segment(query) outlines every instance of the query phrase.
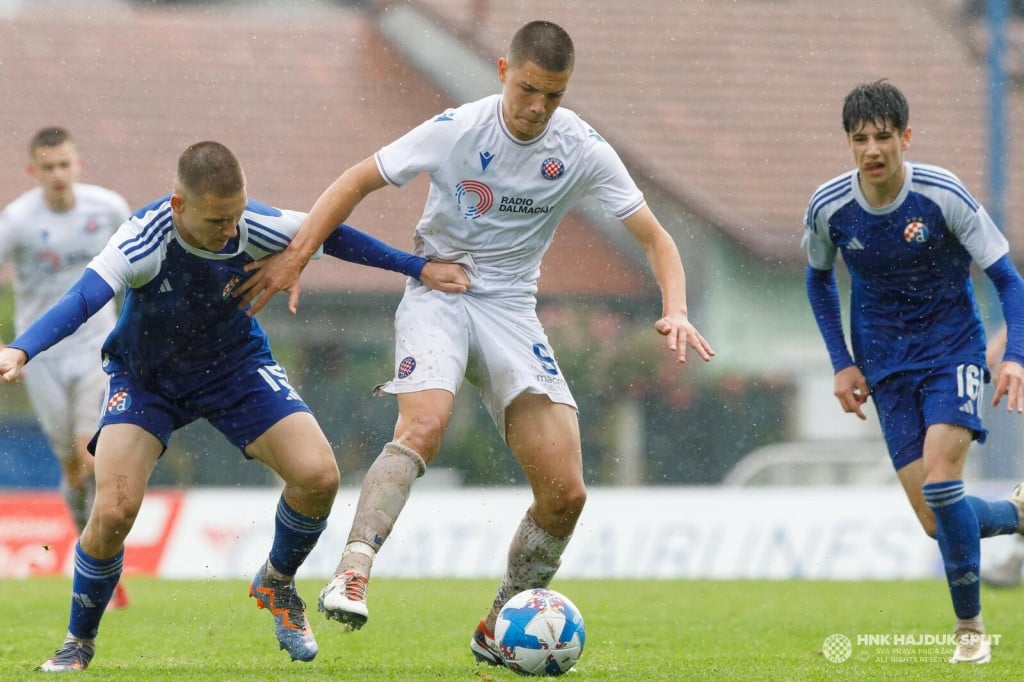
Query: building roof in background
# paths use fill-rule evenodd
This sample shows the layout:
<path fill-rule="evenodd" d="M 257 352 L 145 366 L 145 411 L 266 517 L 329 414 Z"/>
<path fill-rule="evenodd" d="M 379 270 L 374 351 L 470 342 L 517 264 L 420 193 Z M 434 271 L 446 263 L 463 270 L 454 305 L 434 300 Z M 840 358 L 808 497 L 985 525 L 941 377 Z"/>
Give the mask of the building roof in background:
<path fill-rule="evenodd" d="M 978 53 L 984 32 L 973 31 L 955 1 L 813 0 L 705 2 L 672 0 L 590 1 L 402 0 L 473 46 L 482 59 L 493 64 L 516 28 L 532 18 L 549 18 L 567 27 L 576 42 L 579 60 L 564 104 L 577 111 L 611 141 L 632 170 L 696 212 L 745 250 L 778 265 L 801 265 L 800 227 L 806 202 L 816 187 L 851 164 L 838 117 L 842 98 L 854 84 L 887 76 L 909 95 L 914 136 L 909 158 L 949 167 L 989 207 L 986 68 Z M 305 210 L 341 170 L 452 103 L 375 31 L 372 21 L 360 11 L 326 4 L 314 12 L 258 11 L 233 6 L 190 3 L 176 9 L 108 4 L 73 13 L 52 2 L 0 17 L 0 79 L 4 115 L 0 130 L 0 204 L 33 185 L 23 171 L 26 139 L 41 125 L 64 124 L 76 135 L 86 160 L 85 181 L 112 186 L 137 206 L 169 190 L 175 159 L 188 142 L 214 137 L 233 147 L 247 169 L 251 196 L 270 203 Z M 565 221 L 545 262 L 541 291 L 601 294 L 652 290 L 651 278 L 575 214 Z M 407 188 L 377 192 L 358 208 L 352 223 L 395 245 L 408 249 L 427 185 L 422 177 Z M 306 288 L 398 291 L 400 276 L 325 260 L 307 270 Z M 1014 160 L 1024 155 L 1024 139 L 1005 134 L 1010 164 L 1004 210 L 1009 236 L 1017 251 L 1024 249 L 1024 185 L 1013 182 Z M 1024 110 L 1017 94 L 1008 99 L 1007 131 L 1024 129 Z M 378 0 L 374 9 L 386 11 L 389 3 Z"/>
<path fill-rule="evenodd" d="M 34 185 L 25 172 L 28 139 L 39 126 L 64 125 L 75 135 L 86 164 L 82 180 L 116 189 L 137 207 L 169 192 L 178 155 L 191 142 L 213 138 L 232 147 L 246 169 L 250 197 L 282 207 L 306 210 L 343 169 L 375 152 L 382 145 L 452 104 L 384 42 L 362 12 L 337 7 L 295 14 L 192 5 L 174 9 L 148 7 L 90 12 L 66 12 L 62 7 L 0 15 L 0 73 L 2 120 L 0 124 L 0 205 Z M 648 273 L 620 258 L 605 240 L 576 216 L 567 218 L 546 260 L 541 291 L 584 294 L 649 293 L 655 290 Z M 412 232 L 422 208 L 428 182 L 422 177 L 403 189 L 385 189 L 365 199 L 350 220 L 354 225 L 400 248 L 412 249 Z M 404 278 L 393 273 L 326 260 L 311 264 L 304 277 L 305 290 L 400 291 Z"/>
<path fill-rule="evenodd" d="M 503 53 L 515 29 L 530 19 L 549 19 L 569 30 L 577 49 L 576 67 L 564 104 L 578 112 L 615 146 L 636 175 L 647 177 L 711 222 L 741 246 L 770 261 L 795 265 L 805 262 L 799 246 L 804 209 L 815 187 L 852 166 L 839 119 L 842 99 L 856 84 L 886 77 L 904 91 L 910 103 L 913 138 L 908 158 L 945 166 L 958 175 L 983 203 L 988 203 L 988 142 L 986 72 L 977 50 L 978 33 L 964 30 L 966 20 L 955 1 L 815 0 L 700 2 L 692 0 L 635 0 L 628 2 L 521 0 L 411 0 L 413 4 L 455 30 L 492 61 Z M 1008 232 L 1019 253 L 1024 246 L 1024 220 L 1017 218 L 1024 205 L 1024 185 L 1010 181 L 1005 204 Z M 1018 96 L 1008 101 L 1008 130 L 1024 130 L 1024 113 Z M 1011 164 L 1024 157 L 1024 140 L 1009 134 Z"/>

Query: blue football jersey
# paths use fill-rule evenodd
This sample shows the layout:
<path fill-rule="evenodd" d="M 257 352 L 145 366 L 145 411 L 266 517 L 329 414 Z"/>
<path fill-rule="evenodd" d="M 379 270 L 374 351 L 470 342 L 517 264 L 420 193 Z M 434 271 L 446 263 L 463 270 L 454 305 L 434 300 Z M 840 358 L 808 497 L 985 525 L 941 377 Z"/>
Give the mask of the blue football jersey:
<path fill-rule="evenodd" d="M 268 365 L 274 364 L 266 334 L 256 319 L 240 309 L 231 292 L 249 275 L 242 268 L 252 261 L 284 249 L 298 229 L 306 214 L 273 208 L 250 200 L 239 224 L 238 235 L 222 253 L 213 253 L 189 246 L 179 238 L 172 225 L 169 196 L 138 210 L 113 236 L 107 246 L 89 265 L 115 291 L 126 289 L 125 300 L 117 324 L 103 345 L 104 368 L 126 371 L 150 388 L 172 399 L 183 398 L 212 381 L 228 377 L 244 359 L 263 357 Z"/>
<path fill-rule="evenodd" d="M 935 166 L 907 162 L 905 184 L 894 202 L 882 208 L 871 207 L 861 192 L 856 171 L 848 172 L 820 186 L 811 198 L 805 218 L 804 244 L 811 268 L 831 270 L 838 250 L 851 276 L 851 335 L 854 357 L 871 386 L 892 373 L 962 362 L 984 364 L 985 336 L 970 275 L 972 260 L 984 270 L 1008 252 L 1008 243 L 982 207 L 953 173 Z"/>

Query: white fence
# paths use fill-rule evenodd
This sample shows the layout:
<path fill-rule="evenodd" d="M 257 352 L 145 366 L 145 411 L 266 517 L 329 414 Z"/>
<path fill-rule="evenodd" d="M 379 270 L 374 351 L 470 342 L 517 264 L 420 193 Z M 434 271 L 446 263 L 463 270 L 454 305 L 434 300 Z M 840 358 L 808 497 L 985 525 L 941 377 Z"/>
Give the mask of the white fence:
<path fill-rule="evenodd" d="M 594 488 L 563 562 L 560 577 L 616 579 L 891 579 L 940 577 L 941 566 L 936 545 L 922 533 L 899 487 L 892 485 L 863 487 L 738 488 L 722 487 Z M 271 544 L 277 490 L 200 489 L 150 491 L 126 547 L 127 572 L 154 574 L 169 578 L 235 578 L 249 576 L 264 560 Z M 509 539 L 530 503 L 529 490 L 513 488 L 425 488 L 416 490 L 375 564 L 375 577 L 499 577 L 504 569 Z M 57 493 L 0 493 L 0 577 L 70 573 L 74 533 Z M 303 568 L 302 577 L 330 577 L 344 545 L 359 490 L 341 489 L 327 531 Z M 1007 537 L 983 542 L 985 551 L 1004 552 Z"/>

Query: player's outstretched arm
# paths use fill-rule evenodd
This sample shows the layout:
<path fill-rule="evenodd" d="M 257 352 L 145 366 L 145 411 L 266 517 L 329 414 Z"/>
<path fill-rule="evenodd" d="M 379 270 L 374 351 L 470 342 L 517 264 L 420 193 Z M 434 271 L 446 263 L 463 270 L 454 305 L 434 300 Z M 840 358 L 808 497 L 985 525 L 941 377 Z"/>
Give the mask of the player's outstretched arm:
<path fill-rule="evenodd" d="M 715 354 L 713 348 L 688 319 L 686 300 L 686 285 L 685 274 L 678 250 L 673 240 L 648 207 L 644 207 L 624 220 L 624 224 L 644 250 L 662 294 L 662 316 L 655 324 L 656 332 L 666 337 L 668 349 L 676 354 L 679 363 L 685 363 L 688 345 L 707 363 Z"/>
<path fill-rule="evenodd" d="M 453 263 L 431 262 L 424 258 L 393 247 L 347 224 L 343 224 L 323 242 L 324 252 L 332 257 L 351 262 L 401 273 L 419 280 L 429 288 L 449 293 L 464 293 L 469 287 L 469 277 L 463 266 Z"/>
<path fill-rule="evenodd" d="M 246 270 L 253 273 L 232 294 L 239 299 L 239 307 L 247 308 L 250 316 L 257 314 L 276 293 L 283 291 L 289 292 L 289 310 L 294 314 L 297 310 L 300 293 L 300 277 L 303 269 L 331 233 L 344 222 L 362 199 L 371 192 L 386 186 L 386 182 L 379 172 L 373 156 L 349 168 L 330 185 L 317 200 L 297 233 L 288 246 L 280 253 L 247 265 Z"/>
<path fill-rule="evenodd" d="M 115 297 L 115 292 L 100 275 L 88 266 L 83 274 L 54 305 L 36 319 L 27 329 L 11 342 L 3 352 L 16 351 L 24 356 L 21 365 L 75 332 L 83 323 Z M 17 356 L 4 355 L 16 359 Z"/>

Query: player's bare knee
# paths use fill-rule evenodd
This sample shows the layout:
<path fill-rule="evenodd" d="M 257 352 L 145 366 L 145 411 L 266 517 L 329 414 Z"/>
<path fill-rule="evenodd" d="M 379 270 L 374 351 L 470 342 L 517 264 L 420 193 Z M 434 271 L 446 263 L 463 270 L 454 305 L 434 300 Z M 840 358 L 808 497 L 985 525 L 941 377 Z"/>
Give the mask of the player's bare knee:
<path fill-rule="evenodd" d="M 335 460 L 332 458 L 320 467 L 307 472 L 296 480 L 288 482 L 296 496 L 303 500 L 302 506 L 308 509 L 329 510 L 332 505 L 340 485 L 340 473 Z"/>
<path fill-rule="evenodd" d="M 323 499 L 326 499 L 332 502 L 337 493 L 340 486 L 340 473 L 336 463 L 332 461 L 333 466 L 326 467 L 316 480 L 316 484 L 312 490 L 313 494 Z"/>
<path fill-rule="evenodd" d="M 566 488 L 553 489 L 546 494 L 537 495 L 537 506 L 543 516 L 548 518 L 567 519 L 575 520 L 581 514 L 586 502 L 587 493 L 583 484 Z"/>
<path fill-rule="evenodd" d="M 438 418 L 430 416 L 417 416 L 410 419 L 402 419 L 401 428 L 396 428 L 395 436 L 393 442 L 410 449 L 418 455 L 426 465 L 437 455 L 444 434 L 445 422 Z"/>
<path fill-rule="evenodd" d="M 106 505 L 102 504 L 97 500 L 89 520 L 89 526 L 93 527 L 106 542 L 113 538 L 118 538 L 122 541 L 131 529 L 138 514 L 138 508 L 127 507 L 123 504 Z"/>

